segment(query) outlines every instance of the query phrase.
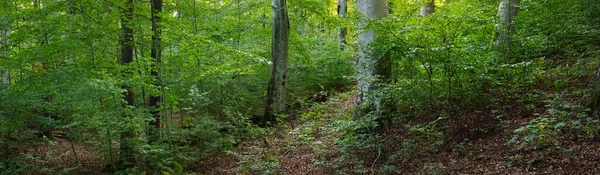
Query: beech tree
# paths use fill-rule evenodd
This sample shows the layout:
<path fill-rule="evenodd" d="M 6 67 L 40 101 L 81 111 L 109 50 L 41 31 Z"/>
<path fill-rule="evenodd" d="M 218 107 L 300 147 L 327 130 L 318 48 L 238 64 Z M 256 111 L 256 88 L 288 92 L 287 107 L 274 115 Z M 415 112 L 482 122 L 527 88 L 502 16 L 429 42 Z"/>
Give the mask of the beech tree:
<path fill-rule="evenodd" d="M 380 40 L 377 31 L 368 28 L 370 21 L 384 18 L 388 16 L 387 4 L 387 0 L 358 0 L 357 5 L 358 11 L 364 16 L 360 19 L 359 26 L 359 46 L 358 63 L 357 67 L 358 71 L 358 95 L 356 103 L 357 107 L 362 108 L 357 110 L 356 116 L 360 116 L 373 111 L 380 111 L 382 106 L 381 98 L 376 96 L 374 93 L 378 88 L 377 84 L 388 79 L 391 73 L 390 56 L 384 52 L 378 52 L 373 48 L 373 44 Z"/>
<path fill-rule="evenodd" d="M 497 36 L 494 42 L 494 46 L 499 46 L 504 48 L 505 52 L 510 51 L 511 43 L 511 36 L 514 34 L 515 30 L 514 20 L 517 15 L 519 10 L 520 0 L 504 0 L 499 4 L 498 11 L 498 18 L 499 20 L 497 26 L 496 24 L 497 30 Z"/>
<path fill-rule="evenodd" d="M 273 121 L 275 116 L 284 112 L 285 110 L 285 99 L 288 64 L 288 50 L 289 28 L 289 24 L 286 4 L 286 0 L 272 0 L 273 19 L 272 44 L 272 68 L 268 85 L 266 105 L 265 114 L 262 120 L 263 125 L 267 123 L 267 121 Z"/>
<path fill-rule="evenodd" d="M 433 14 L 435 11 L 435 0 L 431 0 L 431 1 L 427 3 L 423 6 L 420 9 L 420 16 L 427 16 Z"/>

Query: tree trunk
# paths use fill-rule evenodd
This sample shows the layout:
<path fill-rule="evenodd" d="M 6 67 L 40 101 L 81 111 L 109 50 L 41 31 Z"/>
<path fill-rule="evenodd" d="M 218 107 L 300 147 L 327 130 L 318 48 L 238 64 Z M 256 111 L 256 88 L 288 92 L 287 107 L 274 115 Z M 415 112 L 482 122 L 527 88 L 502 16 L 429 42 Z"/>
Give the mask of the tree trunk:
<path fill-rule="evenodd" d="M 435 11 L 435 0 L 430 0 L 432 1 L 428 3 L 420 8 L 420 16 L 428 16 L 434 13 Z"/>
<path fill-rule="evenodd" d="M 8 55 L 8 52 L 10 48 L 10 41 L 9 39 L 11 30 L 7 27 L 5 27 L 1 29 L 0 34 L 0 47 L 1 51 L 0 52 L 0 56 L 4 58 L 2 59 L 7 59 Z M 4 71 L 2 75 L 1 83 L 6 85 L 10 84 L 10 71 L 5 67 L 0 67 L 1 69 L 0 70 Z"/>
<path fill-rule="evenodd" d="M 272 0 L 273 16 L 272 50 L 272 60 L 273 64 L 268 87 L 266 105 L 265 115 L 261 124 L 265 125 L 269 121 L 273 121 L 275 116 L 284 112 L 285 112 L 285 99 L 288 63 L 288 49 L 289 27 L 288 15 L 287 14 L 286 0 Z"/>
<path fill-rule="evenodd" d="M 127 65 L 133 62 L 133 56 L 134 52 L 133 47 L 133 31 L 129 23 L 133 18 L 134 4 L 133 0 L 126 0 L 126 6 L 123 12 L 123 16 L 121 18 L 121 29 L 123 33 L 123 37 L 120 42 L 121 52 L 121 65 Z M 132 167 L 135 161 L 133 145 L 132 144 L 132 140 L 134 136 L 134 132 L 127 130 L 121 134 L 120 143 L 120 151 L 119 164 L 123 170 L 124 169 Z M 134 93 L 131 87 L 127 85 L 123 85 L 123 88 L 127 90 L 122 94 L 124 99 L 127 103 L 123 105 L 124 108 L 128 108 L 128 106 L 134 106 L 135 99 Z M 129 71 L 124 72 L 124 78 L 134 74 L 130 71 Z M 126 111 L 123 115 L 123 117 L 130 117 Z"/>
<path fill-rule="evenodd" d="M 10 72 L 9 70 L 5 70 L 3 74 L 2 75 L 2 81 L 1 79 L 2 84 L 8 85 L 9 83 L 10 85 Z"/>
<path fill-rule="evenodd" d="M 501 53 L 506 53 L 510 52 L 511 44 L 511 37 L 515 31 L 514 19 L 518 13 L 520 2 L 520 0 L 505 0 L 499 4 L 498 11 L 498 15 L 499 21 L 497 25 L 496 24 L 497 30 L 497 37 L 494 42 L 494 46 L 498 47 L 498 45 L 503 52 Z"/>
<path fill-rule="evenodd" d="M 152 27 L 153 34 L 152 39 L 152 43 L 151 56 L 155 62 L 154 66 L 151 70 L 151 75 L 155 79 L 153 83 L 154 87 L 162 87 L 162 78 L 160 74 L 161 64 L 162 63 L 161 58 L 162 53 L 161 50 L 161 27 L 160 25 L 161 19 L 159 15 L 162 11 L 163 5 L 163 0 L 152 0 L 151 5 L 152 13 L 151 11 Z M 159 104 L 161 99 L 161 94 L 152 94 L 150 98 L 149 104 L 151 108 L 151 113 L 154 119 L 155 120 L 150 122 L 150 126 L 155 126 L 151 130 L 152 137 L 159 138 L 160 136 L 161 121 L 160 108 Z"/>
<path fill-rule="evenodd" d="M 357 10 L 365 16 L 359 20 L 359 58 L 357 67 L 358 71 L 358 95 L 356 103 L 357 108 L 356 117 L 359 117 L 373 111 L 383 111 L 381 103 L 381 98 L 376 96 L 374 93 L 378 89 L 377 84 L 386 81 L 389 77 L 391 73 L 391 67 L 389 54 L 386 53 L 376 52 L 372 45 L 379 40 L 377 31 L 366 28 L 370 20 L 384 18 L 388 16 L 387 4 L 387 0 L 357 0 Z"/>
<path fill-rule="evenodd" d="M 342 26 L 342 28 L 341 26 L 338 33 L 340 48 L 340 50 L 344 50 L 347 43 L 346 39 L 347 33 L 347 28 Z M 344 21 L 343 20 L 344 15 L 347 13 L 348 6 L 347 5 L 347 0 L 338 0 L 338 15 L 340 19 L 340 21 Z"/>

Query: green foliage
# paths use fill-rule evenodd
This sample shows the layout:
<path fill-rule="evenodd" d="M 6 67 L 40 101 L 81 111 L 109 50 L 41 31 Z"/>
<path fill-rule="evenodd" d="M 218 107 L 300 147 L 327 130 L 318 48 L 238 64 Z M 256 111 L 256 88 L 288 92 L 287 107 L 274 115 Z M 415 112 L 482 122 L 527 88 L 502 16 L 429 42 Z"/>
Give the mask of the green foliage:
<path fill-rule="evenodd" d="M 397 170 L 396 167 L 388 165 L 386 165 L 382 167 L 379 171 L 380 173 L 387 174 L 404 174 L 401 170 Z"/>
<path fill-rule="evenodd" d="M 377 115 L 368 114 L 367 116 L 355 119 L 348 119 L 335 121 L 330 127 L 332 127 L 340 134 L 338 138 L 335 139 L 333 143 L 337 145 L 341 154 L 337 162 L 329 162 L 323 165 L 334 170 L 339 174 L 361 174 L 369 172 L 371 167 L 370 168 L 364 155 L 371 155 L 381 153 L 382 139 L 380 135 L 375 132 L 380 123 L 377 120 Z"/>
<path fill-rule="evenodd" d="M 17 174 L 26 173 L 30 171 L 34 166 L 30 164 L 24 164 L 21 159 L 5 159 L 7 160 L 0 161 L 0 174 L 5 175 Z"/>
<path fill-rule="evenodd" d="M 170 167 L 174 161 L 184 164 L 207 158 L 218 152 L 231 149 L 245 139 L 263 137 L 266 131 L 251 124 L 248 117 L 263 113 L 266 84 L 268 80 L 270 63 L 271 7 L 268 1 L 185 1 L 164 3 L 164 13 L 160 14 L 162 31 L 161 43 L 163 56 L 160 69 L 162 88 L 152 84 L 157 80 L 149 74 L 157 63 L 150 57 L 151 40 L 150 4 L 135 2 L 134 17 L 130 24 L 134 34 L 135 61 L 128 65 L 119 65 L 119 41 L 122 36 L 119 24 L 125 2 L 121 0 L 100 1 L 96 0 L 68 1 L 41 0 L 34 3 L 21 0 L 0 3 L 2 29 L 11 29 L 10 36 L 0 38 L 9 40 L 10 44 L 0 46 L 0 69 L 3 74 L 6 69 L 11 72 L 11 85 L 0 85 L 0 137 L 5 138 L 33 138 L 34 133 L 53 130 L 66 131 L 75 142 L 94 143 L 84 145 L 91 150 L 99 153 L 106 164 L 114 164 L 118 157 L 117 150 L 120 141 L 131 143 L 138 159 L 137 169 L 149 167 L 157 172 L 164 167 Z M 290 2 L 290 18 L 303 18 L 292 23 L 293 28 L 303 27 L 304 34 L 292 29 L 289 73 L 290 101 L 304 98 L 319 91 L 341 90 L 351 83 L 353 50 L 339 51 L 336 36 L 338 19 L 321 10 L 332 10 L 320 1 L 308 0 L 302 2 Z M 162 138 L 158 139 L 148 137 L 151 108 L 147 106 L 150 95 L 162 95 L 160 107 L 163 121 Z M 123 97 L 124 87 L 130 87 L 135 95 L 135 105 L 123 108 Z M 0 144 L 8 144 L 12 150 L 25 140 L 5 141 Z M 120 135 L 127 132 L 134 133 L 134 138 L 121 140 Z M 187 120 L 179 125 L 177 116 L 181 116 Z M 45 114 L 51 114 L 52 118 L 48 118 Z"/>
<path fill-rule="evenodd" d="M 476 151 L 472 141 L 468 139 L 463 140 L 465 141 L 457 142 L 453 143 L 452 146 L 453 151 L 461 155 L 470 155 L 474 153 Z"/>
<path fill-rule="evenodd" d="M 36 135 L 52 136 L 52 131 L 64 132 L 75 143 L 100 155 L 103 163 L 110 165 L 117 163 L 119 146 L 130 145 L 136 156 L 136 166 L 120 173 L 141 173 L 186 174 L 188 165 L 231 149 L 248 139 L 260 139 L 275 131 L 255 126 L 250 119 L 263 113 L 265 92 L 270 70 L 271 6 L 268 1 L 235 0 L 183 1 L 166 2 L 161 18 L 161 43 L 163 56 L 160 64 L 151 58 L 152 35 L 149 4 L 135 1 L 134 19 L 130 23 L 134 36 L 135 61 L 127 65 L 119 64 L 122 33 L 120 23 L 125 0 L 35 0 L 0 1 L 0 30 L 11 30 L 0 38 L 0 76 L 7 71 L 11 76 L 10 84 L 0 84 L 0 153 L 7 158 L 0 161 L 0 173 L 17 174 L 35 168 L 50 174 L 70 173 L 74 169 L 65 167 L 34 167 L 23 162 L 48 161 L 49 155 L 28 155 L 24 159 L 12 151 L 39 140 Z M 525 111 L 536 111 L 547 96 L 545 89 L 560 92 L 561 96 L 547 102 L 547 111 L 515 130 L 510 142 L 520 149 L 539 149 L 552 147 L 565 137 L 583 140 L 598 139 L 600 120 L 590 115 L 574 97 L 587 97 L 590 93 L 581 84 L 592 86 L 599 61 L 600 44 L 599 6 L 593 0 L 561 1 L 522 1 L 515 25 L 517 29 L 508 58 L 502 58 L 489 43 L 494 40 L 497 6 L 497 1 L 457 0 L 453 1 L 439 1 L 434 14 L 424 17 L 416 15 L 423 1 L 392 0 L 394 9 L 389 18 L 372 22 L 368 27 L 381 33 L 383 41 L 373 45 L 376 51 L 389 54 L 392 59 L 393 74 L 388 84 L 382 84 L 374 94 L 390 107 L 392 117 L 411 117 L 424 111 L 446 114 L 439 119 L 406 126 L 409 138 L 402 140 L 401 155 L 437 152 L 448 138 L 444 134 L 442 120 L 459 120 L 452 114 L 436 111 L 433 105 L 448 105 L 458 101 L 467 104 L 486 104 L 492 110 L 502 100 L 523 100 Z M 320 92 L 348 91 L 355 80 L 358 14 L 352 4 L 347 15 L 339 19 L 334 0 L 300 0 L 288 2 L 291 24 L 287 100 L 293 109 L 308 107 L 307 97 Z M 359 117 L 353 117 L 353 108 L 317 104 L 299 117 L 307 125 L 295 132 L 321 156 L 331 153 L 314 135 L 324 133 L 337 133 L 340 137 L 330 138 L 341 152 L 340 160 L 321 163 L 341 174 L 363 174 L 375 170 L 368 155 L 380 153 L 384 144 L 379 132 L 383 125 L 385 111 L 378 111 Z M 256 173 L 275 174 L 281 158 L 272 151 L 262 157 L 235 154 L 241 161 L 240 174 Z M 161 117 L 160 139 L 150 135 L 153 107 L 148 106 L 149 96 L 161 96 L 159 109 Z M 473 143 L 467 140 L 453 143 L 452 148 L 461 154 L 468 154 Z M 445 164 L 435 163 L 421 167 L 424 173 L 436 174 L 445 170 Z M 337 33 L 339 28 L 348 28 L 347 46 L 341 51 Z M 123 97 L 127 87 L 134 92 L 135 104 L 127 107 Z M 390 164 L 379 169 L 384 173 L 403 172 Z M 280 115 L 278 123 L 293 119 L 294 115 Z M 156 86 L 157 78 L 150 74 L 154 70 L 160 72 L 160 86 Z M 510 159 L 515 165 L 526 161 L 519 156 Z M 265 152 L 262 148 L 251 148 L 250 153 L 257 154 Z M 131 138 L 120 138 L 125 133 L 134 134 Z M 350 100 L 351 92 L 341 99 Z M 333 119 L 333 125 L 321 126 Z"/>
<path fill-rule="evenodd" d="M 201 148 L 198 150 L 193 151 L 197 158 L 201 158 L 206 156 L 211 153 L 221 150 L 226 150 L 231 149 L 236 142 L 233 134 L 221 133 L 220 130 L 225 127 L 219 122 L 209 117 L 203 116 L 202 117 L 196 117 L 193 127 L 189 129 L 184 129 L 180 131 L 182 134 L 172 139 L 178 142 L 182 142 L 183 145 L 187 145 L 192 146 L 195 148 Z"/>
<path fill-rule="evenodd" d="M 531 121 L 526 125 L 514 130 L 515 136 L 506 144 L 515 144 L 517 149 L 539 149 L 551 147 L 558 144 L 556 139 L 561 138 L 594 139 L 598 137 L 598 126 L 600 126 L 600 120 L 588 116 L 586 110 L 582 110 L 581 106 L 563 101 L 558 95 L 548 106 L 548 116 L 539 116 Z"/>
<path fill-rule="evenodd" d="M 506 144 L 517 144 L 517 149 L 530 148 L 535 149 L 539 149 L 545 147 L 550 146 L 554 144 L 556 138 L 557 130 L 558 130 L 565 126 L 565 123 L 559 123 L 553 118 L 536 118 L 528 123 L 527 125 L 519 128 L 513 132 L 519 135 L 514 137 Z"/>
<path fill-rule="evenodd" d="M 551 56 L 551 54 L 558 55 L 566 54 L 564 55 L 571 57 L 566 59 L 573 59 L 586 54 L 597 53 L 597 46 L 589 44 L 598 40 L 598 34 L 599 30 L 596 23 L 590 20 L 598 17 L 597 6 L 592 4 L 592 1 L 582 1 L 556 2 L 529 1 L 525 2 L 521 5 L 524 12 L 518 18 L 520 27 L 517 36 L 517 40 L 523 47 L 516 47 L 516 52 L 526 57 L 539 57 L 543 55 Z M 573 13 L 559 13 L 566 11 Z M 555 19 L 553 20 L 545 20 L 547 19 Z"/>
<path fill-rule="evenodd" d="M 433 15 L 426 17 L 418 17 L 414 15 L 421 4 L 406 4 L 389 18 L 385 19 L 380 26 L 375 28 L 382 32 L 387 40 L 377 45 L 383 51 L 390 51 L 395 68 L 392 82 L 387 93 L 399 107 L 416 106 L 426 101 L 433 101 L 442 97 L 453 97 L 460 93 L 462 98 L 472 98 L 478 94 L 481 86 L 490 82 L 485 77 L 493 77 L 491 70 L 495 61 L 488 43 L 494 30 L 494 22 L 489 14 L 496 10 L 490 5 L 481 6 L 480 2 L 461 1 L 445 4 L 443 8 L 438 8 Z"/>
<path fill-rule="evenodd" d="M 165 167 L 162 173 L 164 175 L 195 175 L 195 173 L 188 173 L 184 172 L 184 169 L 182 165 L 176 162 L 173 162 L 173 167 Z"/>
<path fill-rule="evenodd" d="M 435 120 L 424 124 L 421 124 L 407 127 L 412 139 L 403 141 L 403 152 L 407 154 L 412 156 L 417 155 L 421 155 L 427 153 L 434 153 L 438 151 L 440 147 L 444 144 L 445 140 L 444 135 L 437 127 L 437 123 L 442 120 L 446 118 L 439 118 Z"/>
<path fill-rule="evenodd" d="M 281 157 L 273 154 L 273 152 L 269 151 L 264 148 L 254 147 L 250 147 L 247 154 L 241 154 L 234 152 L 230 151 L 227 153 L 232 154 L 238 158 L 241 165 L 238 173 L 243 174 L 258 174 L 267 175 L 276 174 L 279 166 L 279 162 L 281 161 Z"/>
<path fill-rule="evenodd" d="M 14 160 L 19 162 L 12 162 L 10 158 L 5 161 L 11 163 L 17 167 L 26 167 L 29 168 L 22 173 L 29 173 L 52 174 L 71 174 L 80 166 L 68 167 L 58 167 L 48 166 L 55 162 L 64 160 L 68 157 L 72 156 L 72 152 L 60 152 L 57 142 L 52 140 L 48 140 L 45 136 L 43 139 L 46 145 L 51 148 L 46 151 L 42 152 L 43 154 L 22 153 L 22 154 L 18 156 L 14 156 Z M 12 171 L 9 168 L 8 171 Z"/>
<path fill-rule="evenodd" d="M 428 174 L 442 174 L 443 170 L 447 167 L 442 163 L 430 163 L 432 164 L 425 165 L 423 168 L 424 172 L 426 172 Z"/>

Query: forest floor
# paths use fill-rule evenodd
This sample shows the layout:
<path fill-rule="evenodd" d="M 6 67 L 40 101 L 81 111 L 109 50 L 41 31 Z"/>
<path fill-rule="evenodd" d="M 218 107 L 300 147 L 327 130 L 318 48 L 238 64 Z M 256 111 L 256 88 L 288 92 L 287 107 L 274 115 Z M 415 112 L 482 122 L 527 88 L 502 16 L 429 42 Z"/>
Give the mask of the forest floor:
<path fill-rule="evenodd" d="M 443 109 L 436 109 L 418 114 L 423 116 L 398 120 L 391 126 L 380 131 L 381 146 L 377 149 L 355 153 L 362 161 L 355 163 L 353 158 L 345 157 L 337 143 L 341 133 L 333 126 L 351 120 L 343 115 L 352 113 L 354 102 L 353 95 L 346 93 L 334 97 L 322 104 L 317 104 L 304 112 L 304 118 L 290 121 L 273 129 L 266 138 L 246 141 L 233 150 L 218 154 L 190 168 L 199 174 L 268 174 L 272 173 L 286 175 L 303 174 L 403 174 L 600 174 L 600 142 L 595 141 L 559 140 L 550 147 L 537 150 L 517 150 L 514 145 L 505 144 L 514 136 L 513 130 L 526 124 L 534 118 L 533 113 L 547 113 L 544 102 L 537 103 L 535 108 L 526 108 L 523 102 L 515 101 L 502 101 L 499 108 L 490 110 L 484 105 L 461 106 L 457 104 L 446 107 L 467 111 L 456 122 L 440 122 L 439 125 L 447 125 L 436 130 L 444 136 L 438 137 L 432 135 L 422 136 L 410 131 L 413 126 L 431 123 Z M 71 151 L 70 141 L 57 139 L 53 146 L 45 144 L 30 147 L 29 153 L 39 157 L 35 160 L 44 160 L 43 165 L 50 167 L 74 167 L 75 161 Z M 79 174 L 97 174 L 103 166 L 98 155 L 75 144 L 75 148 L 83 168 L 73 171 Z M 493 112 L 496 116 L 510 116 L 500 120 L 491 116 Z M 354 171 L 362 169 L 363 173 Z"/>
<path fill-rule="evenodd" d="M 547 143 L 535 148 L 522 140 L 508 145 L 509 140 L 518 135 L 514 131 L 540 116 L 550 115 L 551 105 L 558 95 L 563 103 L 572 104 L 580 102 L 582 96 L 572 95 L 574 91 L 586 88 L 590 80 L 585 78 L 571 81 L 568 87 L 560 89 L 544 84 L 537 84 L 510 90 L 499 88 L 489 90 L 488 95 L 498 98 L 487 104 L 475 100 L 470 102 L 452 101 L 441 104 L 432 104 L 429 110 L 415 111 L 411 108 L 398 110 L 399 112 L 416 114 L 415 116 L 399 119 L 392 125 L 379 131 L 379 141 L 374 148 L 360 148 L 354 151 L 342 151 L 339 126 L 348 122 L 353 110 L 354 95 L 347 93 L 339 95 L 322 104 L 318 104 L 305 111 L 302 118 L 277 129 L 264 140 L 256 140 L 245 143 L 231 152 L 218 156 L 220 160 L 209 160 L 198 165 L 197 173 L 206 174 L 234 174 L 239 173 L 262 174 L 441 174 L 600 174 L 600 141 L 593 139 L 583 139 L 580 132 L 559 131 L 560 136 L 549 138 Z M 526 146 L 521 149 L 517 147 L 522 143 Z"/>
<path fill-rule="evenodd" d="M 315 104 L 298 116 L 294 116 L 296 119 L 289 121 L 282 125 L 279 125 L 263 139 L 258 139 L 245 142 L 232 151 L 220 154 L 211 159 L 201 162 L 196 168 L 196 172 L 203 174 L 237 174 L 241 173 L 258 174 L 269 174 L 269 172 L 280 174 L 329 174 L 332 172 L 321 166 L 324 158 L 332 158 L 339 154 L 338 148 L 334 143 L 338 133 L 330 130 L 328 126 L 338 120 L 342 120 L 336 114 L 343 112 L 352 111 L 354 104 L 353 99 L 347 95 L 345 96 L 337 96 L 321 104 Z M 323 110 L 330 110 L 326 113 L 319 113 L 317 117 L 313 116 L 317 112 L 323 112 Z M 305 116 L 311 118 L 303 118 L 303 114 Z"/>
<path fill-rule="evenodd" d="M 538 147 L 533 147 L 521 140 L 513 144 L 506 143 L 517 135 L 514 131 L 540 116 L 547 116 L 558 95 L 563 104 L 574 104 L 582 101 L 582 95 L 573 95 L 575 91 L 587 88 L 590 79 L 583 78 L 571 80 L 565 88 L 555 88 L 552 83 L 541 83 L 512 89 L 496 88 L 486 89 L 484 94 L 470 101 L 447 98 L 441 102 L 429 102 L 427 107 L 398 109 L 398 113 L 411 114 L 396 120 L 393 124 L 378 131 L 377 141 L 369 145 L 354 145 L 355 150 L 347 150 L 349 142 L 343 140 L 343 128 L 355 124 L 352 120 L 355 96 L 353 92 L 340 93 L 323 103 L 316 103 L 292 117 L 297 118 L 269 129 L 265 138 L 244 141 L 233 150 L 215 154 L 214 156 L 198 163 L 188 169 L 199 174 L 329 174 L 600 174 L 600 144 L 599 140 L 582 138 L 583 133 L 564 131 L 557 132 L 560 135 L 542 135 L 548 138 L 549 142 Z M 49 167 L 75 167 L 76 163 L 73 154 L 69 154 L 73 148 L 70 141 L 58 139 L 52 144 L 32 145 L 24 152 L 38 158 L 32 160 L 42 161 L 42 165 Z M 83 168 L 74 171 L 80 174 L 96 174 L 104 167 L 99 155 L 80 146 L 77 142 L 74 146 Z M 525 143 L 525 148 L 517 149 L 520 143 Z M 493 100 L 482 100 L 493 96 Z"/>
<path fill-rule="evenodd" d="M 272 173 L 285 175 L 302 174 L 336 174 L 340 173 L 351 174 L 596 174 L 600 173 L 600 141 L 557 140 L 551 146 L 535 150 L 517 150 L 515 146 L 506 144 L 514 135 L 513 131 L 535 118 L 534 113 L 547 114 L 544 102 L 535 103 L 536 108 L 527 108 L 523 101 L 501 101 L 493 105 L 477 105 L 463 106 L 457 104 L 420 113 L 415 117 L 397 120 L 393 125 L 380 131 L 381 146 L 370 151 L 354 152 L 363 161 L 351 162 L 356 160 L 344 156 L 338 143 L 341 132 L 332 126 L 351 120 L 343 115 L 350 114 L 353 109 L 353 95 L 346 93 L 334 97 L 322 104 L 315 105 L 300 115 L 300 119 L 290 121 L 273 129 L 266 138 L 246 141 L 233 150 L 218 154 L 190 168 L 199 174 L 268 174 Z M 50 167 L 74 167 L 75 161 L 71 151 L 70 141 L 57 139 L 53 146 L 45 144 L 33 146 L 26 152 L 39 157 L 35 160 L 44 160 L 43 165 Z M 96 174 L 103 166 L 98 155 L 75 144 L 75 148 L 83 168 L 73 171 L 79 174 Z M 438 121 L 440 126 L 445 125 L 429 132 L 440 132 L 441 136 L 436 134 L 420 135 L 409 130 L 415 126 L 427 125 L 433 121 Z M 454 122 L 436 120 L 441 111 L 445 111 L 452 108 L 456 111 L 465 111 Z M 500 106 L 490 110 L 489 106 Z M 362 169 L 363 173 L 354 171 Z"/>

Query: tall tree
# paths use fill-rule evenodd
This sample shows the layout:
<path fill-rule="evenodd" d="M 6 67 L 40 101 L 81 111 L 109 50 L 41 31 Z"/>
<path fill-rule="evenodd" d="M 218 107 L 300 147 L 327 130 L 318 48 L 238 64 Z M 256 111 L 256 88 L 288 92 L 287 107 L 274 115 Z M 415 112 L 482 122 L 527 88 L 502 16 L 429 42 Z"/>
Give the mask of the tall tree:
<path fill-rule="evenodd" d="M 268 85 L 266 105 L 265 114 L 262 120 L 263 125 L 267 123 L 267 121 L 273 121 L 275 116 L 284 112 L 285 110 L 285 97 L 287 80 L 288 62 L 288 51 L 289 29 L 289 23 L 286 2 L 286 0 L 272 0 L 273 19 L 272 40 L 272 70 L 270 76 L 270 80 Z"/>
<path fill-rule="evenodd" d="M 344 16 L 347 12 L 348 8 L 347 4 L 347 0 L 337 0 L 338 4 L 338 10 L 337 8 L 338 15 L 341 21 L 345 20 L 343 18 Z M 339 30 L 338 33 L 340 48 L 340 50 L 344 50 L 347 43 L 346 38 L 347 32 L 347 28 L 342 26 Z"/>
<path fill-rule="evenodd" d="M 497 36 L 494 42 L 494 46 L 500 46 L 500 48 L 504 48 L 504 53 L 510 52 L 511 44 L 511 37 L 515 31 L 514 19 L 517 15 L 519 10 L 520 0 L 504 0 L 499 4 L 498 11 L 498 16 L 499 20 L 497 26 Z"/>
<path fill-rule="evenodd" d="M 429 0 L 431 1 L 425 4 L 425 5 L 420 8 L 420 16 L 427 16 L 433 14 L 435 11 L 435 0 Z"/>
<path fill-rule="evenodd" d="M 357 110 L 356 117 L 361 116 L 372 111 L 383 111 L 380 98 L 373 93 L 378 89 L 377 84 L 388 79 L 391 73 L 391 67 L 389 54 L 386 52 L 378 52 L 373 48 L 373 44 L 379 41 L 378 32 L 368 27 L 370 21 L 384 18 L 388 16 L 387 4 L 387 0 L 358 0 L 357 5 L 358 11 L 364 16 L 360 19 L 359 26 L 359 46 L 358 63 L 357 67 L 358 71 L 358 90 L 359 90 L 356 104 L 358 108 Z"/>
<path fill-rule="evenodd" d="M 127 0 L 125 4 L 121 18 L 121 28 L 123 35 L 120 41 L 121 53 L 121 58 L 120 63 L 125 66 L 133 62 L 134 55 L 133 40 L 133 31 L 129 23 L 133 20 L 134 6 L 134 0 Z M 134 151 L 131 141 L 135 136 L 133 132 L 126 129 L 121 135 L 119 164 L 123 168 L 127 168 L 132 167 L 133 163 L 135 162 Z M 128 108 L 128 106 L 134 106 L 135 98 L 133 89 L 127 85 L 122 85 L 125 90 L 122 95 L 125 102 L 127 103 L 123 105 L 124 108 Z M 123 72 L 125 78 L 133 74 L 130 70 L 126 68 L 127 71 Z M 128 113 L 124 111 L 123 117 L 130 117 Z"/>
<path fill-rule="evenodd" d="M 152 37 L 152 43 L 151 56 L 155 62 L 154 66 L 151 70 L 151 74 L 155 79 L 153 84 L 156 87 L 162 87 L 162 78 L 160 74 L 161 66 L 162 63 L 161 58 L 162 51 L 161 50 L 161 27 L 160 25 L 161 19 L 159 15 L 162 11 L 163 7 L 163 0 L 152 0 L 151 5 L 151 15 L 153 36 Z M 161 118 L 160 113 L 159 104 L 161 99 L 161 95 L 156 93 L 152 95 L 151 94 L 149 104 L 152 109 L 151 113 L 154 119 L 150 124 L 156 128 L 151 129 L 156 133 L 152 133 L 156 137 L 160 137 Z"/>

